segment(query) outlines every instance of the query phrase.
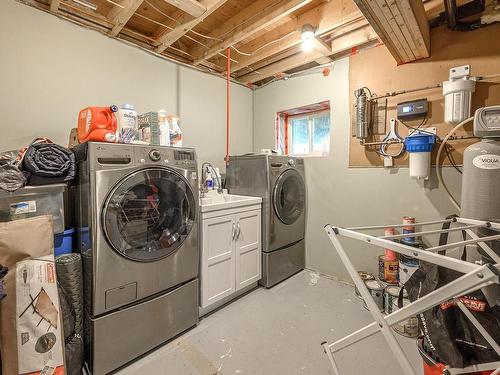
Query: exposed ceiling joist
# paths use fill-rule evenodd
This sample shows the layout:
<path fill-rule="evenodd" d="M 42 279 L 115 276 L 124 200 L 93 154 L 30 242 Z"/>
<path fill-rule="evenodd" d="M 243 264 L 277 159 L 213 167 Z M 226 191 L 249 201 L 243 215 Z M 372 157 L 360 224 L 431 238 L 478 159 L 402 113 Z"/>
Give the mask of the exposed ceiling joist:
<path fill-rule="evenodd" d="M 244 23 L 238 26 L 226 37 L 221 41 L 214 44 L 206 51 L 197 48 L 190 53 L 195 56 L 194 65 L 200 64 L 201 62 L 214 56 L 221 51 L 249 37 L 263 29 L 270 26 L 275 22 L 289 15 L 298 9 L 311 2 L 313 0 L 281 0 L 273 4 L 269 5 L 267 1 L 263 0 L 257 0 L 250 6 L 235 17 L 246 19 L 253 19 L 252 15 L 259 14 L 252 23 Z M 234 20 L 230 19 L 219 29 L 214 30 L 209 36 L 216 37 L 225 33 L 226 27 L 234 23 Z M 260 10 L 260 12 L 255 11 Z"/>
<path fill-rule="evenodd" d="M 192 20 L 182 24 L 176 27 L 172 30 L 166 32 L 157 39 L 158 45 L 155 50 L 158 54 L 162 52 L 200 23 L 207 17 L 214 12 L 221 6 L 229 0 L 207 0 L 203 2 L 206 6 L 206 11 L 200 16 Z"/>
<path fill-rule="evenodd" d="M 231 69 L 235 72 L 265 59 L 271 56 L 297 46 L 302 42 L 300 31 L 304 24 L 310 24 L 316 28 L 316 35 L 322 35 L 334 32 L 341 34 L 346 33 L 358 28 L 368 25 L 368 23 L 360 11 L 352 1 L 347 2 L 344 0 L 333 0 L 322 4 L 289 21 L 279 29 L 284 31 L 278 36 L 269 37 L 278 42 L 272 43 L 273 40 L 266 40 L 266 38 L 262 38 L 262 46 L 255 46 L 260 49 L 258 53 L 252 53 L 251 56 L 243 56 L 238 58 L 238 62 Z"/>
<path fill-rule="evenodd" d="M 267 66 L 263 68 L 259 68 L 257 72 L 250 73 L 238 78 L 239 81 L 246 83 L 253 83 L 275 75 L 298 67 L 307 64 L 323 57 L 323 51 L 314 50 L 309 53 L 299 53 Z M 370 26 L 366 26 L 360 29 L 340 36 L 334 39 L 332 42 L 331 54 L 333 55 L 348 51 L 353 48 L 369 42 L 378 40 L 378 36 Z"/>
<path fill-rule="evenodd" d="M 62 0 L 51 0 L 50 3 L 50 11 L 53 12 L 57 12 L 59 8 L 60 2 Z"/>
<path fill-rule="evenodd" d="M 175 7 L 180 9 L 185 12 L 194 17 L 200 17 L 205 13 L 207 9 L 202 3 L 195 0 L 164 0 L 168 3 Z"/>
<path fill-rule="evenodd" d="M 392 55 L 399 64 L 413 61 L 430 56 L 430 30 L 423 2 L 419 0 L 354 0 L 357 5 L 379 37 L 384 43 Z"/>
<path fill-rule="evenodd" d="M 108 15 L 108 17 L 112 22 L 114 26 L 113 27 L 109 34 L 113 36 L 118 35 L 123 28 L 139 7 L 142 4 L 143 0 L 125 0 L 122 4 L 123 8 L 115 6 Z"/>

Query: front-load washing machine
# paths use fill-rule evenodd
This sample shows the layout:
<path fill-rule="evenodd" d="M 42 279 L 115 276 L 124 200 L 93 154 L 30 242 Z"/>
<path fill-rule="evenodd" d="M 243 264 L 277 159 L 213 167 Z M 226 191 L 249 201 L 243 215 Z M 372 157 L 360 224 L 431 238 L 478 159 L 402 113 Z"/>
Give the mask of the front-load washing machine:
<path fill-rule="evenodd" d="M 230 156 L 227 171 L 226 185 L 231 194 L 258 196 L 263 198 L 262 231 L 263 254 L 262 259 L 262 277 L 260 284 L 268 288 L 280 282 L 303 269 L 305 265 L 305 248 L 304 239 L 305 235 L 306 193 L 304 163 L 302 158 L 278 155 L 257 154 L 238 156 Z"/>
<path fill-rule="evenodd" d="M 93 373 L 98 375 L 110 372 L 162 344 L 174 336 L 198 323 L 198 280 L 199 258 L 198 235 L 198 188 L 196 155 L 194 149 L 122 144 L 88 143 L 77 147 L 78 177 L 73 192 L 76 207 L 74 220 L 84 267 L 84 294 L 86 317 L 86 360 Z"/>

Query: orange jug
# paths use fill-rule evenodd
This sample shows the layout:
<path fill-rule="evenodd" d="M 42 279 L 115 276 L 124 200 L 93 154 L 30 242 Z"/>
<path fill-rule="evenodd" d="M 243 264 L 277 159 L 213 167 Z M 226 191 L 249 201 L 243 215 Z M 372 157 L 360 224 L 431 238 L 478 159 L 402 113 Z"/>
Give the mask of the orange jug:
<path fill-rule="evenodd" d="M 117 121 L 115 114 L 118 110 L 117 106 L 113 105 L 109 107 L 88 107 L 83 109 L 79 112 L 78 123 L 78 139 L 81 144 L 88 141 L 106 142 L 110 142 L 114 143 L 116 141 Z"/>

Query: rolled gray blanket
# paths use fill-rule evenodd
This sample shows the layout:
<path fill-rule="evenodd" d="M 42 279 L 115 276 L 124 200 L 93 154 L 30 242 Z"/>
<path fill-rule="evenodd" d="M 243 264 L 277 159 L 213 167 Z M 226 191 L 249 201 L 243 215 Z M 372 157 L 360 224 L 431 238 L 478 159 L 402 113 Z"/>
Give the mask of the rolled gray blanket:
<path fill-rule="evenodd" d="M 36 141 L 29 146 L 25 153 L 22 165 L 22 169 L 29 172 L 30 176 L 28 180 L 28 185 L 39 185 L 69 182 L 75 178 L 76 172 L 75 156 L 71 150 L 53 143 L 47 143 L 51 141 Z"/>
<path fill-rule="evenodd" d="M 83 344 L 83 305 L 82 270 L 81 255 L 74 253 L 69 254 L 64 254 L 56 257 L 56 266 L 59 289 L 61 300 L 65 299 L 67 304 L 61 304 L 62 311 L 65 341 L 65 349 L 66 371 L 68 375 L 81 374 L 81 370 L 83 363 L 83 357 L 84 353 Z M 69 323 L 73 321 L 74 323 L 72 327 Z"/>

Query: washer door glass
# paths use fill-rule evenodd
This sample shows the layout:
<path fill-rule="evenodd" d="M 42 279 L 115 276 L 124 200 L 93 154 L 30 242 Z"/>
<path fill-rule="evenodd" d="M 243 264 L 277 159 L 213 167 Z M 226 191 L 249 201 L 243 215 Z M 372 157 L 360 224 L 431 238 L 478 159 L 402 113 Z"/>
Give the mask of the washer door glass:
<path fill-rule="evenodd" d="M 118 253 L 133 260 L 142 261 L 153 261 L 166 257 L 178 249 L 189 234 L 196 222 L 196 204 L 193 192 L 186 179 L 178 173 L 168 168 L 152 168 L 137 172 L 127 177 L 113 189 L 106 202 L 103 212 L 103 223 L 105 235 L 112 246 Z"/>
<path fill-rule="evenodd" d="M 279 176 L 276 182 L 273 195 L 273 202 L 275 213 L 282 222 L 288 225 L 293 224 L 303 213 L 305 205 L 305 189 L 303 179 L 297 171 L 293 169 L 288 169 Z"/>

